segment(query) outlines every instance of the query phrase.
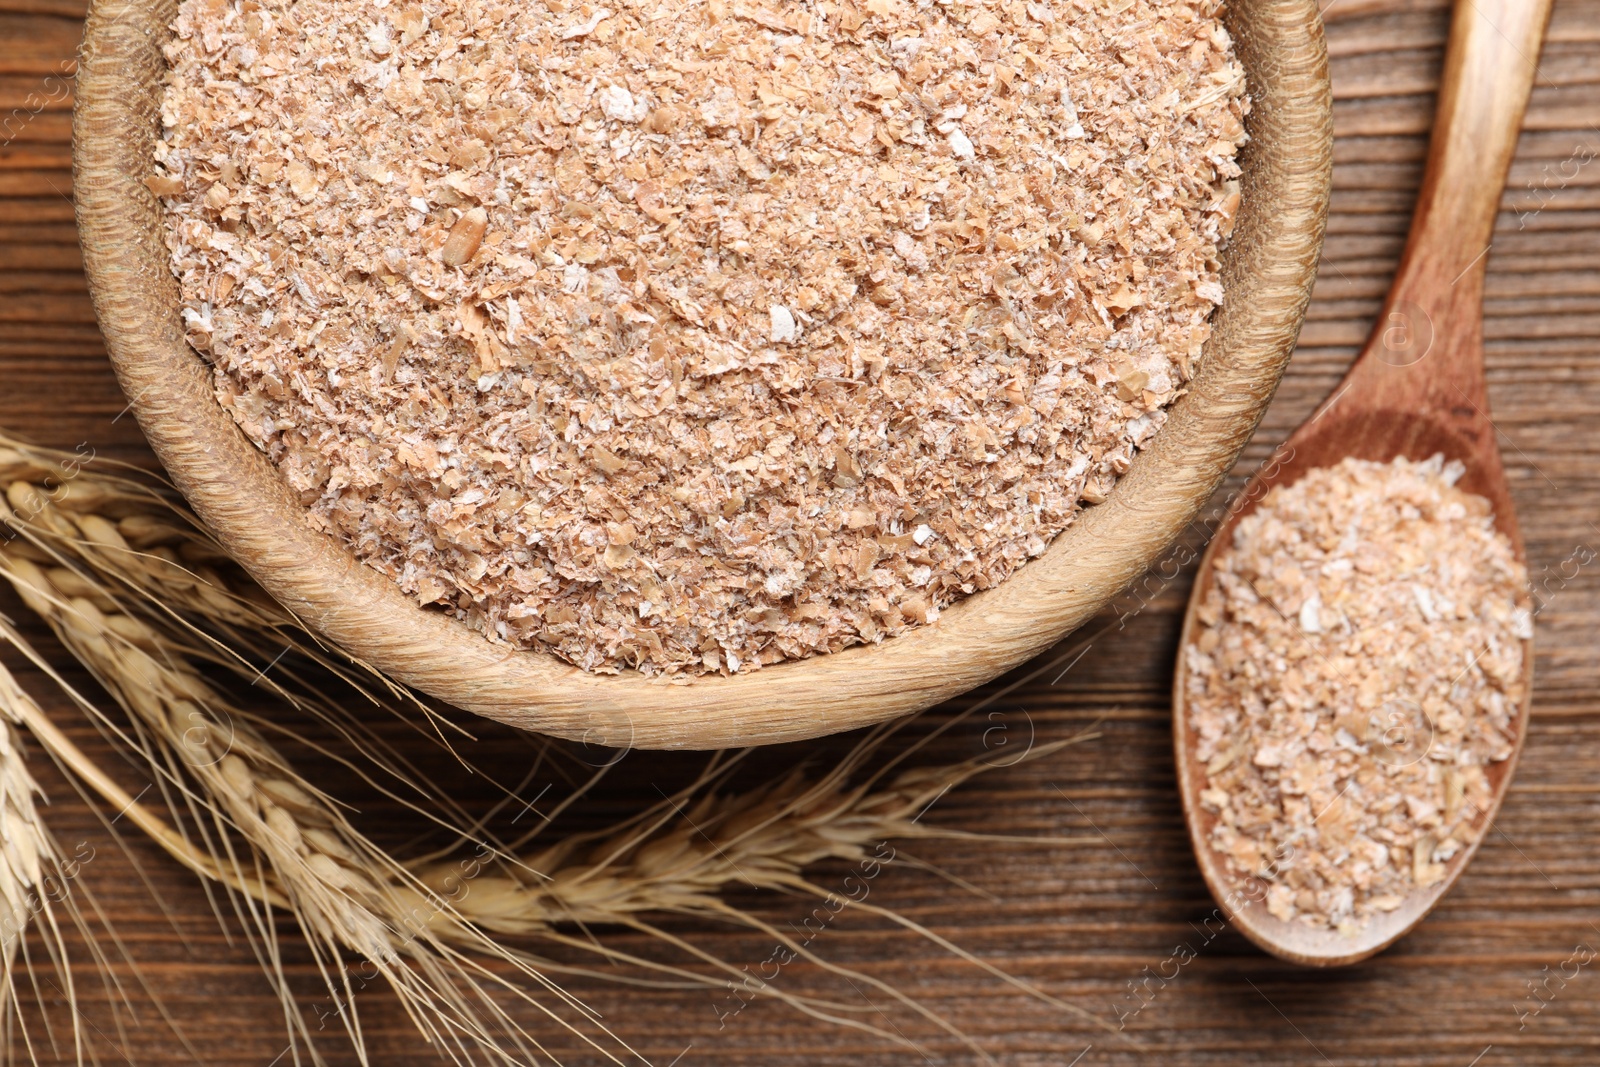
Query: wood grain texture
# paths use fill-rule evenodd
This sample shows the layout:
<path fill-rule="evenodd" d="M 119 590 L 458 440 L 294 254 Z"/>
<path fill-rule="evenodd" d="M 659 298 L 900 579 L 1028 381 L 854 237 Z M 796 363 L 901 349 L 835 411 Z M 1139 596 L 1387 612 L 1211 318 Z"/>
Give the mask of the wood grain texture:
<path fill-rule="evenodd" d="M 1418 462 L 1439 454 L 1465 468 L 1459 486 L 1488 500 L 1498 532 L 1506 537 L 1517 560 L 1526 565 L 1525 549 L 1488 404 L 1482 322 L 1486 259 L 1551 12 L 1551 0 L 1471 0 L 1454 8 L 1430 148 L 1405 251 L 1365 347 L 1334 391 L 1250 480 L 1205 552 L 1183 623 L 1180 647 L 1200 636 L 1199 609 L 1212 590 L 1212 562 L 1231 547 L 1236 526 L 1273 488 L 1291 485 L 1309 471 L 1334 466 L 1346 458 L 1386 463 L 1401 456 Z M 1444 877 L 1387 913 L 1375 915 L 1354 935 L 1279 920 L 1266 908 L 1264 882 L 1231 876 L 1226 858 L 1211 845 L 1218 819 L 1199 802 L 1206 780 L 1199 735 L 1187 717 L 1185 677 L 1178 670 L 1173 691 L 1174 753 L 1190 836 L 1203 877 L 1218 902 L 1238 901 L 1227 909 L 1242 934 L 1285 960 L 1318 966 L 1341 966 L 1368 958 L 1412 930 L 1452 888 L 1477 851 L 1483 837 L 1475 837 L 1447 863 Z M 1484 829 L 1493 822 L 1512 779 L 1525 736 L 1535 667 L 1533 642 L 1522 641 L 1522 680 L 1513 698 L 1522 710 L 1511 722 L 1511 756 L 1486 768 L 1490 799 L 1480 815 Z"/>
<path fill-rule="evenodd" d="M 629 670 L 615 676 L 589 675 L 547 654 L 494 645 L 444 613 L 420 608 L 388 578 L 360 563 L 333 538 L 307 528 L 303 511 L 271 465 L 215 400 L 208 366 L 185 343 L 154 197 L 141 180 L 151 171 L 161 54 L 176 0 L 97 0 L 90 8 L 75 108 L 76 203 L 87 274 L 113 362 L 146 435 L 174 481 L 221 541 L 267 590 L 334 643 L 425 692 L 493 719 L 566 737 L 651 748 L 708 748 L 814 737 L 916 711 L 980 684 L 1034 656 L 1088 619 L 1167 547 L 1209 497 L 1261 417 L 1299 332 L 1323 235 L 1331 150 L 1330 107 L 1324 43 L 1312 0 L 1237 0 L 1228 19 L 1252 93 L 1251 141 L 1241 155 L 1243 202 L 1221 272 L 1228 295 L 1194 382 L 1104 504 L 1086 510 L 1047 550 L 999 586 L 958 601 L 932 623 L 885 642 L 724 678 L 649 679 Z M 37 195 L 33 171 L 12 175 L 17 195 Z"/>
<path fill-rule="evenodd" d="M 1487 262 L 1485 336 L 1489 394 L 1538 594 L 1536 695 L 1522 764 L 1493 833 L 1451 895 L 1410 938 L 1372 960 L 1338 972 L 1305 972 L 1264 955 L 1233 930 L 1216 930 L 1176 802 L 1168 702 L 1179 623 L 1204 531 L 1231 492 L 1335 386 L 1368 335 L 1399 259 L 1421 177 L 1447 20 L 1442 4 L 1395 3 L 1396 14 L 1360 0 L 1364 12 L 1329 23 L 1335 125 L 1333 206 L 1317 289 L 1288 375 L 1234 476 L 1167 560 L 1087 627 L 1059 667 L 1011 690 L 928 757 L 963 757 L 989 750 L 1098 723 L 1102 737 L 1048 762 L 996 773 L 940 800 L 926 823 L 995 834 L 1089 836 L 1092 845 L 1054 848 L 953 840 L 908 848 L 991 895 L 974 897 L 923 871 L 896 864 L 874 881 L 871 897 L 1117 1025 L 1119 1037 L 1034 1002 L 886 924 L 846 912 L 817 942 L 818 951 L 906 988 L 973 1034 L 1007 1067 L 1064 1067 L 1091 1044 L 1078 1065 L 1400 1065 L 1404 1067 L 1586 1067 L 1600 1060 L 1600 974 L 1551 981 L 1579 945 L 1600 948 L 1600 707 L 1594 649 L 1600 626 L 1600 563 L 1579 564 L 1600 540 L 1600 46 L 1600 1 L 1559 0 Z M 99 1062 L 267 1067 L 284 1049 L 282 1016 L 243 940 L 225 941 L 196 882 L 130 834 L 135 868 L 65 782 L 38 766 L 53 803 L 44 813 L 70 853 L 82 842 L 96 850 L 78 883 L 93 892 L 197 1054 L 191 1058 L 120 964 L 141 1022 L 117 1034 L 83 950 L 74 946 L 75 972 Z M 154 461 L 125 408 L 81 289 L 71 312 L 37 298 L 0 298 L 0 424 L 67 449 L 89 441 L 103 460 Z M 778 1067 L 916 1064 L 917 1057 L 818 1025 L 761 1000 L 718 1027 L 725 999 L 694 991 L 625 990 L 586 978 L 565 980 L 657 1065 Z M 73 275 L 72 204 L 57 197 L 0 199 L 0 260 Z M 699 762 L 684 754 L 631 755 L 585 809 L 595 821 L 655 800 Z M 383 991 L 358 997 L 377 1063 L 406 1067 L 440 1064 Z M 31 40 L 0 36 L 0 55 L 42 77 L 71 55 L 80 27 L 65 16 Z M 416 827 L 324 763 L 308 763 L 323 784 L 360 806 L 362 825 L 390 840 L 407 840 Z M 773 947 L 762 938 L 676 921 L 670 929 L 742 966 L 757 967 Z M 526 770 L 526 750 L 514 733 L 486 728 L 466 752 L 515 784 Z M 463 780 L 424 738 L 387 725 L 395 743 L 474 803 L 488 790 Z M 286 966 L 314 1027 L 330 1005 L 285 923 Z M 751 774 L 773 774 L 844 741 L 784 745 L 759 754 Z M 886 1006 L 893 1023 L 931 1046 L 936 1064 L 977 1064 L 977 1059 Z M 62 699 L 48 705 L 80 745 L 115 760 Z M 796 900 L 745 899 L 775 924 L 800 923 L 808 909 Z M 792 965 L 781 979 L 798 987 L 857 995 L 812 967 Z M 928 728 L 1025 676 L 1022 671 L 923 717 Z M 67 658 L 9 594 L 0 606 L 61 662 Z M 633 935 L 609 933 L 623 947 L 658 953 Z M 71 1052 L 45 1046 L 42 1062 L 68 1064 Z M 7 657 L 24 681 L 42 692 L 39 675 Z M 848 871 L 826 868 L 817 879 L 836 887 Z M 330 1037 L 329 1062 L 355 1064 Z M 25 9 L 36 0 L 0 0 L 0 12 Z M 71 1016 L 50 1004 L 59 1035 Z M 146 782 L 121 766 L 132 793 Z"/>

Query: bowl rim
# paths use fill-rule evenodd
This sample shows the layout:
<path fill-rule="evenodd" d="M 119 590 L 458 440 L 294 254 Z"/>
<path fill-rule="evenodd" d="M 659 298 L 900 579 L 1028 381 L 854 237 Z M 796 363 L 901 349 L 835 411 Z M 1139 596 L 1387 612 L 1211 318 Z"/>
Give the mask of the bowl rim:
<path fill-rule="evenodd" d="M 1103 503 L 1089 507 L 1044 551 L 995 588 L 956 601 L 936 621 L 883 641 L 737 674 L 692 679 L 589 674 L 549 654 L 496 645 L 451 617 L 419 607 L 386 576 L 360 562 L 329 535 L 312 530 L 276 470 L 213 397 L 209 367 L 184 340 L 176 282 L 167 267 L 159 202 L 142 180 L 151 170 L 167 41 L 178 0 L 92 0 L 78 69 L 73 144 L 75 202 L 87 280 L 108 351 L 137 420 L 172 480 L 228 552 L 278 601 L 348 655 L 440 700 L 521 728 L 614 747 L 711 748 L 795 740 L 863 726 L 923 708 L 982 684 L 1043 651 L 1092 616 L 1149 566 L 1190 523 L 1237 458 L 1271 399 L 1300 332 L 1320 256 L 1331 182 L 1331 103 L 1326 48 L 1315 0 L 1233 0 L 1225 12 L 1252 94 L 1239 216 L 1222 261 L 1227 298 L 1188 390 Z"/>

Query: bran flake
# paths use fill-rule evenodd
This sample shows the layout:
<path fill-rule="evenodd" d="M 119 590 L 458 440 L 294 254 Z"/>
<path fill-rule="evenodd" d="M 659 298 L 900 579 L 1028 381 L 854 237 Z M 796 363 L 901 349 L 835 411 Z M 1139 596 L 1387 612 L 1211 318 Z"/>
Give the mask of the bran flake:
<path fill-rule="evenodd" d="M 729 672 L 880 639 L 934 619 L 954 599 L 999 583 L 1106 493 L 1185 387 L 1222 298 L 1217 257 L 1236 215 L 1247 96 L 1214 0 L 1010 3 L 613 1 L 607 6 L 551 0 L 181 0 L 155 174 L 190 342 L 214 364 L 217 396 L 299 496 L 308 518 L 425 605 L 438 605 L 494 640 L 552 652 L 590 671 Z"/>
<path fill-rule="evenodd" d="M 1349 459 L 1274 489 L 1236 526 L 1233 544 L 1214 561 L 1215 583 L 1198 609 L 1199 636 L 1184 649 L 1186 715 L 1206 774 L 1200 804 L 1216 816 L 1210 844 L 1236 876 L 1266 881 L 1265 906 L 1278 919 L 1352 932 L 1445 876 L 1447 862 L 1480 835 L 1491 794 L 1486 768 L 1512 755 L 1523 682 L 1524 640 L 1532 636 L 1525 570 L 1492 520 L 1488 501 L 1454 487 L 1461 468 L 1438 458 L 1382 464 Z"/>

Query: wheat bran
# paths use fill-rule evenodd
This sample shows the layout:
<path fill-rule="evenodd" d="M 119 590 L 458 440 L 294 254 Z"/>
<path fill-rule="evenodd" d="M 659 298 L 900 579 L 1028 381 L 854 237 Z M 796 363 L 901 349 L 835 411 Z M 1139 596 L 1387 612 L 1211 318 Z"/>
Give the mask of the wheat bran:
<path fill-rule="evenodd" d="M 439 605 L 493 639 L 553 652 L 591 671 L 729 672 L 882 638 L 931 620 L 956 597 L 998 584 L 1108 490 L 1184 388 L 1223 295 L 1216 261 L 1237 209 L 1246 88 L 1213 0 L 937 3 L 516 2 L 505 0 L 183 0 L 176 19 L 156 176 L 190 341 L 214 363 L 217 396 L 300 496 L 309 518 L 424 604 Z"/>
<path fill-rule="evenodd" d="M 1186 714 L 1206 776 L 1200 802 L 1217 816 L 1210 844 L 1239 877 L 1264 877 L 1268 910 L 1280 919 L 1351 931 L 1444 877 L 1446 862 L 1481 833 L 1490 791 L 1486 768 L 1512 754 L 1531 618 L 1525 603 L 1526 575 L 1505 536 L 1495 530 L 1488 501 L 1454 487 L 1462 469 L 1439 458 L 1381 464 L 1350 459 L 1271 490 L 1236 527 L 1232 545 L 1215 559 L 1215 583 L 1200 606 L 1198 638 L 1185 649 Z"/>

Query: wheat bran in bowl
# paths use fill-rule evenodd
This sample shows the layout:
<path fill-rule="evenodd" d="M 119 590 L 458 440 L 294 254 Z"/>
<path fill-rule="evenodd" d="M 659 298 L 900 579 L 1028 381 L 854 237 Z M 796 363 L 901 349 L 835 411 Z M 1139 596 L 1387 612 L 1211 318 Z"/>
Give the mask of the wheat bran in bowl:
<path fill-rule="evenodd" d="M 1496 530 L 1488 500 L 1455 487 L 1461 466 L 1434 459 L 1380 463 L 1350 458 L 1271 490 L 1234 530 L 1232 543 L 1215 557 L 1213 584 L 1197 609 L 1198 637 L 1186 646 L 1182 667 L 1187 721 L 1203 771 L 1199 803 L 1213 816 L 1208 842 L 1238 879 L 1262 878 L 1267 911 L 1279 920 L 1351 934 L 1446 877 L 1446 865 L 1481 836 L 1493 800 L 1489 769 L 1513 756 L 1525 692 L 1524 645 L 1532 635 L 1525 571 L 1505 534 Z"/>
<path fill-rule="evenodd" d="M 1015 4 L 1011 5 L 615 3 L 183 2 L 174 28 L 156 175 L 189 341 L 213 363 L 216 395 L 299 495 L 307 517 L 423 604 L 437 605 L 498 642 L 551 652 L 590 671 L 731 672 L 882 639 L 933 619 L 955 599 L 1001 582 L 1107 492 L 1190 379 L 1222 294 L 1218 258 L 1238 206 L 1245 81 L 1213 3 Z"/>

